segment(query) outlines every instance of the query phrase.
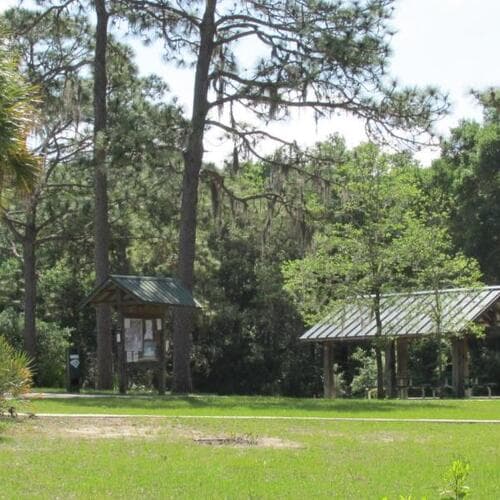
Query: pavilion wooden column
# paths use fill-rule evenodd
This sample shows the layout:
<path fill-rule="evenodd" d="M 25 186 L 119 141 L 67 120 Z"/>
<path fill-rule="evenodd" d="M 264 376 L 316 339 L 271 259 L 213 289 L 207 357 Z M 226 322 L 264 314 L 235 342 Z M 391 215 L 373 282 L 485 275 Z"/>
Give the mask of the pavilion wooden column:
<path fill-rule="evenodd" d="M 386 396 L 392 398 L 398 397 L 397 396 L 396 365 L 395 340 L 389 340 L 386 345 L 385 350 L 385 367 L 384 372 L 385 378 L 385 384 Z"/>
<path fill-rule="evenodd" d="M 334 374 L 333 363 L 333 342 L 323 342 L 323 371 L 324 393 L 325 398 L 331 399 L 336 397 Z"/>
<path fill-rule="evenodd" d="M 397 386 L 399 390 L 399 397 L 402 399 L 408 399 L 408 387 L 409 383 L 408 368 L 408 357 L 409 338 L 402 337 L 397 339 L 396 347 L 397 353 Z"/>
<path fill-rule="evenodd" d="M 166 354 L 165 350 L 166 338 L 166 334 L 167 314 L 165 313 L 161 319 L 161 327 L 159 330 L 159 340 L 158 363 L 158 391 L 160 395 L 164 395 L 166 387 Z"/>
<path fill-rule="evenodd" d="M 467 337 L 464 336 L 460 338 L 454 338 L 452 341 L 452 384 L 455 396 L 461 398 L 465 397 L 465 383 L 469 376 L 469 357 Z"/>

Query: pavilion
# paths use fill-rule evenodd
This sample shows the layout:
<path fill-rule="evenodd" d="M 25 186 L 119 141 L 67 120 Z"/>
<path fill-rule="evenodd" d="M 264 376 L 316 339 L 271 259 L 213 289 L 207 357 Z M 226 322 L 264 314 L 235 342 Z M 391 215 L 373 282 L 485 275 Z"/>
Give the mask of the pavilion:
<path fill-rule="evenodd" d="M 408 397 L 408 345 L 412 339 L 423 336 L 444 335 L 451 338 L 452 346 L 452 385 L 454 393 L 457 397 L 464 397 L 469 375 L 469 359 L 468 342 L 475 325 L 484 326 L 487 337 L 500 337 L 500 286 L 488 286 L 488 287 L 449 289 L 408 293 L 385 294 L 381 296 L 380 307 L 383 337 L 388 342 L 394 343 L 396 382 L 400 398 Z M 335 344 L 352 341 L 373 341 L 381 337 L 376 335 L 377 329 L 373 306 L 373 296 L 367 296 L 338 302 L 329 316 L 313 326 L 301 336 L 300 340 L 308 342 L 319 342 L 323 344 L 323 377 L 325 397 L 334 397 L 333 349 Z"/>

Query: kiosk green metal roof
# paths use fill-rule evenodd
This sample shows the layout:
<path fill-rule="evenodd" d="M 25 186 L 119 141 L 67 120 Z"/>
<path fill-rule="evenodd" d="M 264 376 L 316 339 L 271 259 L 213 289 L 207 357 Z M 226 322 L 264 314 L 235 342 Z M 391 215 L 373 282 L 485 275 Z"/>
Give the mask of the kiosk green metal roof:
<path fill-rule="evenodd" d="M 95 288 L 88 298 L 85 300 L 84 304 L 113 303 L 114 292 L 118 289 L 125 293 L 138 304 L 153 305 L 184 306 L 188 307 L 201 308 L 200 304 L 195 300 L 190 292 L 178 280 L 168 277 L 132 276 L 111 274 L 102 284 Z"/>
<path fill-rule="evenodd" d="M 500 286 L 472 288 L 448 289 L 436 291 L 423 291 L 408 293 L 382 294 L 380 306 L 383 334 L 396 337 L 407 337 L 436 334 L 439 326 L 439 331 L 446 334 L 463 332 L 471 322 L 479 321 L 489 311 L 494 316 L 491 321 L 498 324 L 500 318 Z M 330 315 L 306 331 L 299 339 L 305 341 L 366 340 L 375 338 L 377 328 L 373 307 L 373 297 L 365 296 L 338 302 Z"/>

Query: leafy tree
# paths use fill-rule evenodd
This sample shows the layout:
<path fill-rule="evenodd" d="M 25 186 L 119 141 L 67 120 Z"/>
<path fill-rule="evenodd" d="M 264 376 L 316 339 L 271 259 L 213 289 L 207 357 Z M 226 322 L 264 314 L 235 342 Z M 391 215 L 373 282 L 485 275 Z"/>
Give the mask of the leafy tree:
<path fill-rule="evenodd" d="M 407 261 L 406 268 L 400 270 L 407 280 L 407 286 L 416 289 L 429 290 L 433 292 L 433 298 L 430 315 L 434 325 L 436 353 L 437 380 L 442 395 L 445 385 L 445 377 L 444 366 L 450 346 L 450 331 L 455 336 L 461 336 L 465 332 L 455 332 L 454 324 L 455 318 L 445 314 L 440 291 L 446 288 L 464 287 L 469 288 L 482 285 L 482 275 L 478 263 L 475 259 L 466 256 L 461 252 L 456 252 L 445 221 L 433 221 L 434 225 L 416 223 L 406 237 L 398 241 L 395 248 L 397 252 L 411 256 L 411 260 Z M 478 336 L 483 335 L 483 328 L 472 323 L 467 326 L 468 333 Z"/>
<path fill-rule="evenodd" d="M 79 122 L 83 121 L 81 104 L 74 95 L 81 93 L 82 67 L 87 64 L 88 48 L 88 25 L 83 18 L 74 19 L 59 15 L 48 15 L 41 19 L 36 13 L 14 8 L 4 14 L 5 21 L 16 36 L 11 43 L 20 55 L 21 68 L 32 85 L 37 87 L 42 98 L 40 116 L 33 131 L 35 138 L 34 150 L 40 161 L 40 172 L 30 193 L 6 207 L 4 218 L 14 241 L 22 246 L 24 289 L 24 336 L 25 348 L 35 364 L 37 357 L 36 347 L 37 341 L 36 320 L 37 278 L 36 274 L 37 250 L 44 244 L 60 237 L 65 223 L 74 212 L 70 207 L 82 185 L 82 179 L 74 175 L 70 180 L 64 168 L 88 146 L 88 136 L 80 129 Z M 52 202 L 55 190 L 64 195 L 66 202 L 58 206 Z"/>
<path fill-rule="evenodd" d="M 465 121 L 451 131 L 451 137 L 443 143 L 441 158 L 435 161 L 432 167 L 432 175 L 429 188 L 440 194 L 441 202 L 447 205 L 450 215 L 450 231 L 456 246 L 463 250 L 465 254 L 478 260 L 485 277 L 485 281 L 492 284 L 498 283 L 500 276 L 500 268 L 498 264 L 498 257 L 500 250 L 498 236 L 500 232 L 500 175 L 498 167 L 500 160 L 500 122 L 498 110 L 498 89 L 478 95 L 485 108 L 485 119 L 484 124 L 469 121 Z"/>
<path fill-rule="evenodd" d="M 327 310 L 340 298 L 372 296 L 370 300 L 376 323 L 376 336 L 378 340 L 375 344 L 377 367 L 377 383 L 378 397 L 384 397 L 384 378 L 382 350 L 387 344 L 381 317 L 381 293 L 394 290 L 397 277 L 396 269 L 402 256 L 395 251 L 393 243 L 407 230 L 411 204 L 416 196 L 413 185 L 401 182 L 402 178 L 390 172 L 390 157 L 380 154 L 376 147 L 367 145 L 357 149 L 353 156 L 353 163 L 348 169 L 346 179 L 342 182 L 339 217 L 318 240 L 319 252 L 308 258 L 287 264 L 284 269 L 287 288 L 296 294 L 305 288 L 307 294 L 312 294 L 304 304 L 304 310 L 317 311 L 321 316 L 325 314 L 325 303 L 329 303 Z M 325 294 L 317 300 L 315 286 L 318 281 L 323 284 L 318 291 Z M 300 283 L 304 274 L 313 279 L 306 284 Z"/>
<path fill-rule="evenodd" d="M 425 216 L 423 195 L 412 176 L 412 170 L 401 168 L 399 158 L 381 154 L 374 145 L 364 145 L 355 150 L 352 162 L 346 169 L 346 176 L 340 187 L 340 198 L 337 215 L 323 233 L 316 238 L 316 247 L 312 254 L 301 260 L 289 262 L 284 267 L 286 287 L 293 294 L 308 321 L 317 321 L 336 306 L 337 301 L 358 297 L 372 309 L 376 324 L 377 397 L 384 397 L 384 377 L 382 349 L 386 349 L 386 384 L 388 395 L 393 396 L 394 378 L 391 367 L 394 356 L 390 333 L 384 326 L 381 316 L 381 298 L 383 293 L 430 286 L 437 291 L 443 286 L 477 277 L 477 268 L 474 263 L 460 255 L 454 256 L 445 229 L 435 226 Z"/>
<path fill-rule="evenodd" d="M 248 234 L 228 225 L 220 232 L 215 231 L 208 237 L 208 246 L 213 263 L 210 273 L 200 271 L 199 286 L 208 302 L 206 313 L 194 331 L 194 356 L 193 371 L 194 379 L 199 390 L 223 393 L 313 395 L 320 391 L 315 386 L 318 364 L 314 362 L 314 354 L 309 350 L 299 349 L 298 338 L 304 327 L 302 320 L 282 288 L 282 280 L 277 255 L 274 263 L 271 254 L 274 249 L 278 250 L 279 242 L 285 234 L 278 236 L 277 223 L 273 234 L 268 234 L 267 247 L 269 254 L 262 255 L 260 239 L 251 236 L 259 226 L 253 222 L 254 231 Z M 201 252 L 199 259 L 202 263 L 205 259 Z M 289 252 L 281 247 L 280 252 Z"/>
<path fill-rule="evenodd" d="M 388 85 L 385 73 L 389 50 L 387 42 L 390 32 L 387 23 L 392 11 L 392 2 L 388 0 L 369 0 L 362 2 L 311 2 L 307 1 L 279 2 L 264 0 L 229 3 L 212 0 L 189 2 L 181 6 L 176 2 L 164 1 L 124 0 L 121 4 L 139 31 L 155 27 L 169 49 L 166 56 L 182 64 L 191 63 L 195 69 L 191 126 L 184 153 L 184 169 L 178 254 L 178 276 L 189 290 L 193 290 L 197 223 L 198 187 L 203 161 L 204 135 L 207 128 L 214 127 L 233 138 L 235 146 L 234 157 L 236 163 L 240 152 L 259 155 L 255 142 L 264 139 L 274 140 L 280 147 L 293 153 L 292 165 L 300 163 L 300 153 L 296 145 L 273 136 L 264 127 L 248 125 L 249 120 L 237 116 L 244 109 L 264 125 L 275 119 L 284 119 L 292 108 L 309 108 L 318 115 L 348 112 L 365 119 L 370 133 L 378 137 L 387 134 L 398 141 L 403 140 L 407 132 L 415 139 L 429 130 L 434 118 L 447 107 L 435 90 L 421 92 L 415 89 L 400 89 L 395 85 Z M 192 316 L 188 310 L 176 313 L 174 325 L 174 390 L 180 392 L 191 391 L 190 361 Z M 238 59 L 238 46 L 251 43 L 263 54 L 247 67 Z"/>

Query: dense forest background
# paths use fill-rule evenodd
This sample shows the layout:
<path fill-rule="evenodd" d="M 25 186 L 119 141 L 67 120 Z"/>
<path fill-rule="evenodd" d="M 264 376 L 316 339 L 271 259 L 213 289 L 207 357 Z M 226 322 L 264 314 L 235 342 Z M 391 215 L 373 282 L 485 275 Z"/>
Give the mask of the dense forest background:
<path fill-rule="evenodd" d="M 324 314 L 331 301 L 350 292 L 397 291 L 478 283 L 500 283 L 500 93 L 494 89 L 475 93 L 485 112 L 482 123 L 464 121 L 441 142 L 441 156 L 425 169 L 411 155 L 421 140 L 397 141 L 399 150 L 390 149 L 378 132 L 371 137 L 381 140 L 349 149 L 338 135 L 301 152 L 295 144 L 279 143 L 273 155 L 255 156 L 256 141 L 265 139 L 265 133 L 236 126 L 230 110 L 230 127 L 219 127 L 235 140 L 233 152 L 222 166 L 200 162 L 195 243 L 192 289 L 204 310 L 195 317 L 189 358 L 194 389 L 205 392 L 307 396 L 321 394 L 321 347 L 300 344 L 298 339 L 308 326 Z M 79 306 L 96 284 L 96 188 L 101 167 L 95 162 L 104 159 L 106 203 L 99 209 L 107 211 L 109 271 L 118 274 L 179 276 L 180 232 L 186 222 L 180 201 L 185 200 L 187 151 L 194 152 L 195 115 L 188 119 L 168 91 L 168 82 L 139 74 L 130 45 L 109 33 L 106 40 L 105 117 L 105 139 L 96 129 L 97 26 L 84 7 L 56 8 L 49 2 L 42 2 L 43 10 L 12 9 L 2 16 L 3 43 L 18 57 L 19 69 L 36 91 L 36 129 L 29 145 L 40 162 L 40 173 L 31 193 L 5 197 L 0 230 L 0 331 L 18 350 L 26 347 L 27 330 L 35 340 L 36 382 L 43 386 L 64 386 L 66 348 L 76 346 L 83 355 L 84 384 L 93 388 L 98 382 L 96 314 L 92 308 Z M 368 346 L 351 345 L 336 352 L 340 383 L 347 394 L 364 394 L 364 387 L 375 385 L 375 355 Z M 411 361 L 413 379 L 433 383 L 447 351 L 435 346 L 444 339 L 430 339 L 413 343 Z M 131 31 L 143 38 L 166 29 L 165 18 L 159 28 L 139 10 L 139 2 L 116 2 L 116 18 L 129 23 Z M 473 375 L 488 381 L 500 380 L 500 357 L 479 339 L 473 349 Z M 351 110 L 384 127 L 416 124 L 407 117 L 394 123 L 395 112 L 361 99 Z M 253 100 L 268 107 L 266 116 L 277 119 L 287 103 L 280 85 L 269 81 L 267 93 L 250 91 Z M 234 72 L 235 61 L 220 48 L 218 78 L 212 81 L 215 93 L 224 101 L 223 72 Z M 129 379 L 135 387 L 152 387 L 154 375 L 139 369 Z M 362 60 L 364 51 L 375 47 L 358 47 L 357 61 L 342 61 L 349 69 L 373 66 L 373 60 Z M 376 252 L 380 272 L 370 275 L 369 266 L 375 239 L 382 245 Z M 174 364 L 175 338 L 168 353 L 169 374 Z M 433 120 L 430 113 L 421 128 L 426 130 Z M 185 27 L 170 31 L 188 37 Z M 249 86 L 231 73 L 234 82 Z M 421 99 L 407 91 L 406 99 Z"/>

